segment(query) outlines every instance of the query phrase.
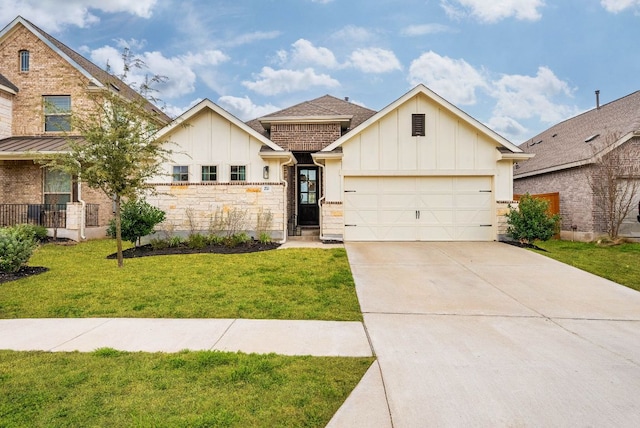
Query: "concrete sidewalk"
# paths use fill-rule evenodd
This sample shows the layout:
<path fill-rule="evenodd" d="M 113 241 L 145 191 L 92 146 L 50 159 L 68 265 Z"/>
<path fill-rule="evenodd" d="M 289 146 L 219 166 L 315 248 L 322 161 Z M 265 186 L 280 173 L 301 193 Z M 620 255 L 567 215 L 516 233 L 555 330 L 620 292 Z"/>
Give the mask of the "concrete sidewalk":
<path fill-rule="evenodd" d="M 81 318 L 77 319 L 16 319 L 0 320 L 0 349 L 89 352 L 98 348 L 107 347 L 125 351 L 164 352 L 177 352 L 183 350 L 212 350 L 253 353 L 273 353 L 291 355 L 368 357 L 373 355 L 362 322 L 225 319 L 144 319 L 122 318 Z"/>

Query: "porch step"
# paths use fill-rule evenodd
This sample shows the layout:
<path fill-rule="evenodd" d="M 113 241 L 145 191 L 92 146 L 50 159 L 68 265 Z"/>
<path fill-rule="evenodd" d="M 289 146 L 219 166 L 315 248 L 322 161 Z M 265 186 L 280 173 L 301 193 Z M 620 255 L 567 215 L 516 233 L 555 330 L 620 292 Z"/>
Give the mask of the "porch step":
<path fill-rule="evenodd" d="M 320 241 L 320 229 L 317 227 L 305 227 L 300 229 L 300 235 L 296 236 L 290 236 L 286 239 L 294 241 Z"/>

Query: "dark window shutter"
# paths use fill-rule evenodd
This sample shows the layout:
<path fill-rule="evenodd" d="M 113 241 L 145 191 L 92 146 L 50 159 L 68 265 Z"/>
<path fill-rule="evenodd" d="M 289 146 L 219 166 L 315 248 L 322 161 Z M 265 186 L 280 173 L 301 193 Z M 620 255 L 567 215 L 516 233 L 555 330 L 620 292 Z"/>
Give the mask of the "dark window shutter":
<path fill-rule="evenodd" d="M 425 114 L 412 114 L 412 136 L 426 136 L 426 131 Z"/>

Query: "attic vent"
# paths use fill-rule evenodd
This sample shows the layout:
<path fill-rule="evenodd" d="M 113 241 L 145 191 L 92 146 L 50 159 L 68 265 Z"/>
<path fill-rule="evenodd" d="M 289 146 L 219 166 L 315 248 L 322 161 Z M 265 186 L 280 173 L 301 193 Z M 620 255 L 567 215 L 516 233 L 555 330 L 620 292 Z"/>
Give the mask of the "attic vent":
<path fill-rule="evenodd" d="M 539 140 L 535 142 L 531 142 L 529 145 L 530 147 L 541 143 L 543 142 L 543 140 Z"/>
<path fill-rule="evenodd" d="M 596 134 L 592 135 L 585 139 L 584 142 L 587 143 L 592 141 L 596 139 L 600 134 Z"/>
<path fill-rule="evenodd" d="M 559 134 L 556 133 L 555 132 L 552 136 L 552 138 L 554 138 Z"/>
<path fill-rule="evenodd" d="M 426 136 L 426 127 L 425 114 L 412 114 L 412 136 Z"/>
<path fill-rule="evenodd" d="M 120 88 L 114 84 L 113 83 L 109 83 L 109 84 L 114 90 L 119 91 L 120 91 Z"/>

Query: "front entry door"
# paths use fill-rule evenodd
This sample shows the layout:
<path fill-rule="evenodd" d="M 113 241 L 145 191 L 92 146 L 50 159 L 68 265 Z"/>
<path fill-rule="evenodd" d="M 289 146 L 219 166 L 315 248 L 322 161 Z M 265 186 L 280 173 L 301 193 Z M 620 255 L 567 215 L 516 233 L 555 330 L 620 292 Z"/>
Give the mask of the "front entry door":
<path fill-rule="evenodd" d="M 298 224 L 304 226 L 317 226 L 319 223 L 319 207 L 318 203 L 319 191 L 318 167 L 298 167 Z"/>

